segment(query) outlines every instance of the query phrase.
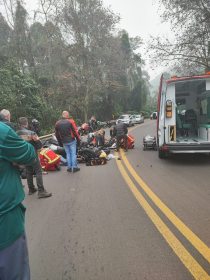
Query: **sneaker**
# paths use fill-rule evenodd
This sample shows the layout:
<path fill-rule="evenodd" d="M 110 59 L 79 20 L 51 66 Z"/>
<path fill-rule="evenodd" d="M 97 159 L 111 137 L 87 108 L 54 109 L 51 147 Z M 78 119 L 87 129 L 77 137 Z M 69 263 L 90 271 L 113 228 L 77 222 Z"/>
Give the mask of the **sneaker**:
<path fill-rule="evenodd" d="M 31 195 L 37 192 L 37 189 L 36 188 L 32 188 L 30 189 L 29 190 L 28 195 Z"/>
<path fill-rule="evenodd" d="M 67 172 L 72 172 L 72 168 L 67 168 Z"/>
<path fill-rule="evenodd" d="M 38 194 L 38 198 L 47 198 L 52 196 L 52 193 L 50 193 L 45 190 L 43 191 L 39 191 Z"/>
<path fill-rule="evenodd" d="M 74 167 L 72 172 L 74 173 L 81 170 L 80 169 L 79 167 L 75 167 L 75 169 Z"/>

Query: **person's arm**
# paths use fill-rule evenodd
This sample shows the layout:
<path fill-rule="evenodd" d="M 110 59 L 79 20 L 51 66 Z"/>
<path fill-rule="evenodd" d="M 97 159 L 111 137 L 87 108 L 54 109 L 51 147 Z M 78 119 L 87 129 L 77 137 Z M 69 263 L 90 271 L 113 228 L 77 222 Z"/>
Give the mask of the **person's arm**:
<path fill-rule="evenodd" d="M 79 135 L 77 127 L 75 122 L 72 118 L 70 121 L 70 122 L 72 126 L 73 133 L 79 143 L 80 140 L 80 135 Z"/>
<path fill-rule="evenodd" d="M 42 147 L 42 143 L 38 136 L 34 131 L 30 130 L 26 130 L 28 129 L 24 130 L 19 130 L 16 132 L 20 137 L 21 138 L 26 141 L 32 144 L 36 150 L 40 150 Z"/>
<path fill-rule="evenodd" d="M 55 135 L 59 145 L 60 146 L 62 147 L 63 145 L 60 135 L 58 125 L 58 121 L 55 126 Z"/>
<path fill-rule="evenodd" d="M 10 162 L 14 162 L 18 164 L 24 165 L 28 165 L 33 164 L 33 163 L 36 159 L 36 155 L 34 147 L 29 143 L 28 143 L 22 139 L 10 128 L 6 136 L 4 141 L 0 146 L 0 150 L 2 151 L 0 154 L 0 158 L 6 160 Z"/>
<path fill-rule="evenodd" d="M 42 143 L 38 135 L 34 132 L 31 137 L 32 137 L 32 139 L 34 146 L 36 150 L 40 150 L 42 147 Z"/>

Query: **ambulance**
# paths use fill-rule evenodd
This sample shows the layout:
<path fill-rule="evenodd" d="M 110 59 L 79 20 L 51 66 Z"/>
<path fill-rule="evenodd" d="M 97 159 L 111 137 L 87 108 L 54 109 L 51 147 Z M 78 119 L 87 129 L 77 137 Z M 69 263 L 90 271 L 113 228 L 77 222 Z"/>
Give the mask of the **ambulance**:
<path fill-rule="evenodd" d="M 162 74 L 160 82 L 158 101 L 157 128 L 157 141 L 159 156 L 161 158 L 166 158 L 169 154 L 188 153 L 210 153 L 210 72 L 207 73 L 202 75 L 181 77 L 174 76 L 167 80 L 165 80 Z"/>

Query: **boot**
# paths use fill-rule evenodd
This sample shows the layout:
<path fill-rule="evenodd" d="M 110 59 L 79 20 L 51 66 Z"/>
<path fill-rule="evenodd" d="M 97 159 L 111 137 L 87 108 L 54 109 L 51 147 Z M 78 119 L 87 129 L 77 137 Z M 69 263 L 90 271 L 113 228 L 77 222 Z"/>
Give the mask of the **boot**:
<path fill-rule="evenodd" d="M 29 188 L 28 196 L 29 195 L 31 195 L 35 193 L 36 191 L 37 193 L 37 190 L 34 186 L 33 188 Z"/>
<path fill-rule="evenodd" d="M 46 190 L 41 190 L 43 191 L 39 191 L 38 194 L 38 198 L 47 198 L 52 196 L 52 193 L 47 192 Z"/>
<path fill-rule="evenodd" d="M 72 171 L 74 173 L 80 171 L 80 168 L 78 167 L 74 167 Z"/>

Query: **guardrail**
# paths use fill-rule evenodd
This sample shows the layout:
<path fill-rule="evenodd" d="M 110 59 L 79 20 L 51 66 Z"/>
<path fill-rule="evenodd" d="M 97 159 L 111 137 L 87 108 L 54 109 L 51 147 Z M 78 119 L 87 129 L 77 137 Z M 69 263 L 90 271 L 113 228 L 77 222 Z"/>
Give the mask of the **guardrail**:
<path fill-rule="evenodd" d="M 50 134 L 42 136 L 39 137 L 40 140 L 44 140 L 50 138 L 55 134 L 53 133 L 51 134 Z"/>
<path fill-rule="evenodd" d="M 55 133 L 52 133 L 47 135 L 41 136 L 38 138 L 41 140 L 45 140 L 52 137 L 54 134 Z M 104 122 L 100 122 L 101 124 L 104 123 L 110 123 L 110 125 L 114 125 L 116 122 L 116 120 L 109 120 L 111 121 Z"/>

